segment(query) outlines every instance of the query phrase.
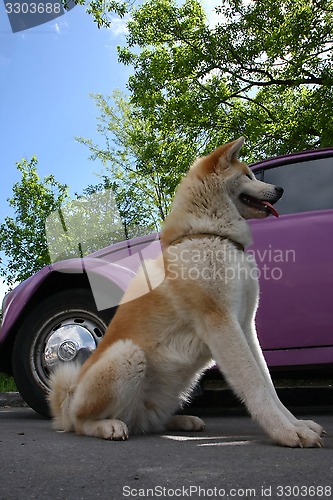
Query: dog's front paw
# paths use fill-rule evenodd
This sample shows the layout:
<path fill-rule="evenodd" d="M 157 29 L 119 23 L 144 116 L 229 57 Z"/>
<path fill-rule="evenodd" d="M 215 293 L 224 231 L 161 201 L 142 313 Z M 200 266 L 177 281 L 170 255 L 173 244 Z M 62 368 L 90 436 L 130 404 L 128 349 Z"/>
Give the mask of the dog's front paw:
<path fill-rule="evenodd" d="M 301 422 L 303 421 L 298 421 L 297 424 L 293 424 L 289 426 L 285 427 L 279 430 L 274 430 L 272 434 L 274 441 L 283 446 L 292 447 L 310 448 L 313 447 L 322 447 L 323 443 L 321 438 L 319 434 L 313 430 L 307 425 Z"/>
<path fill-rule="evenodd" d="M 311 420 L 299 420 L 294 424 L 297 426 L 301 426 L 305 425 L 314 432 L 320 436 L 321 436 L 326 433 L 322 426 Z"/>
<path fill-rule="evenodd" d="M 129 435 L 127 425 L 123 422 L 119 420 L 115 419 L 105 419 L 107 420 L 102 420 L 96 424 L 96 428 L 98 437 L 108 440 L 127 440 Z"/>
<path fill-rule="evenodd" d="M 171 417 L 166 426 L 167 430 L 176 431 L 201 431 L 205 428 L 205 424 L 200 418 L 195 416 L 181 415 L 176 415 Z"/>

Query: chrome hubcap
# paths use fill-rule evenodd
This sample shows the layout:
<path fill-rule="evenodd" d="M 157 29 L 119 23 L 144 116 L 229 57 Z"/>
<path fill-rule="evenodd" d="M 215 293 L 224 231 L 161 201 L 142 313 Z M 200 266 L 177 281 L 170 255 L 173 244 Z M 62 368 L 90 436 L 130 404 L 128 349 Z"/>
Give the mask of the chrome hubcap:
<path fill-rule="evenodd" d="M 62 361 L 70 361 L 75 359 L 78 349 L 78 345 L 70 340 L 66 340 L 59 346 L 58 351 L 58 358 Z"/>
<path fill-rule="evenodd" d="M 65 362 L 74 361 L 78 356 L 80 352 L 84 351 L 86 355 L 94 351 L 103 334 L 94 322 L 85 318 L 70 318 L 55 326 L 48 336 L 46 340 L 43 359 L 43 364 L 48 372 L 52 372 L 56 365 L 60 362 Z"/>

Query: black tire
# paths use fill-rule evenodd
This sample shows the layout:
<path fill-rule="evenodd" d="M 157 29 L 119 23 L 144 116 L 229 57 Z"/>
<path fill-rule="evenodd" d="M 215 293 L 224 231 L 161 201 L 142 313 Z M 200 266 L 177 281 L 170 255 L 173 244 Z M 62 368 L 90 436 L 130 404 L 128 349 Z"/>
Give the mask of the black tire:
<path fill-rule="evenodd" d="M 71 331 L 76 329 L 83 332 L 84 338 L 88 337 L 90 351 L 94 349 L 104 334 L 108 324 L 115 312 L 115 308 L 102 311 L 97 311 L 91 292 L 85 289 L 72 289 L 52 295 L 41 302 L 28 314 L 19 329 L 14 343 L 12 364 L 14 379 L 18 389 L 23 398 L 35 411 L 43 416 L 49 417 L 49 410 L 46 398 L 50 373 L 49 346 L 54 340 L 60 331 L 66 332 L 65 336 L 71 335 Z M 75 344 L 66 338 L 62 345 L 66 344 L 67 350 L 69 344 Z M 53 358 L 60 349 L 55 346 Z M 80 354 L 75 351 L 73 356 Z M 62 356 L 61 361 L 66 361 Z M 84 352 L 87 349 L 79 349 Z"/>

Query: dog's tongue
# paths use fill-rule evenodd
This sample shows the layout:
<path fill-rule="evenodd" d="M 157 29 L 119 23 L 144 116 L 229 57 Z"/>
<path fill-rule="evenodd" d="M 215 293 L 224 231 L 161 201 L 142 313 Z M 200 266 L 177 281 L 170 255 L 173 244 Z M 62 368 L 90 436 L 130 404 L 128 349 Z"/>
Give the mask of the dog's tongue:
<path fill-rule="evenodd" d="M 270 203 L 266 201 L 262 201 L 263 205 L 265 205 L 269 210 L 272 215 L 276 217 L 279 217 L 279 213 L 276 210 Z"/>

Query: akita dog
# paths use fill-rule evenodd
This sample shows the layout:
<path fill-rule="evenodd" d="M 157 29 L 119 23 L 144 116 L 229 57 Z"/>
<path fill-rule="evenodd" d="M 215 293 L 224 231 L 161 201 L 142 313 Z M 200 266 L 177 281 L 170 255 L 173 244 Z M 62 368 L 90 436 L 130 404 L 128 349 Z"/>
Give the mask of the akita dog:
<path fill-rule="evenodd" d="M 61 364 L 52 376 L 49 401 L 56 428 L 111 440 L 126 440 L 130 433 L 145 433 L 163 430 L 199 431 L 204 428 L 203 420 L 193 416 L 174 414 L 186 399 L 202 373 L 214 360 L 237 395 L 245 404 L 249 412 L 275 443 L 292 447 L 322 447 L 322 427 L 312 421 L 298 420 L 286 409 L 277 396 L 258 341 L 254 322 L 259 292 L 253 257 L 245 252 L 245 247 L 251 243 L 250 230 L 246 219 L 278 215 L 272 205 L 282 196 L 283 189 L 257 180 L 249 168 L 237 158 L 244 139 L 240 138 L 219 148 L 207 156 L 197 159 L 178 187 L 170 213 L 165 221 L 161 236 L 163 256 L 145 264 L 157 276 L 165 273 L 165 277 L 159 286 L 138 298 L 141 285 L 146 284 L 144 272 L 140 271 L 127 290 L 100 344 L 82 366 L 74 363 Z"/>

